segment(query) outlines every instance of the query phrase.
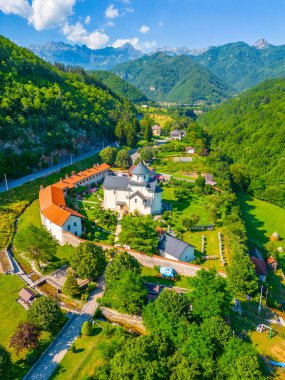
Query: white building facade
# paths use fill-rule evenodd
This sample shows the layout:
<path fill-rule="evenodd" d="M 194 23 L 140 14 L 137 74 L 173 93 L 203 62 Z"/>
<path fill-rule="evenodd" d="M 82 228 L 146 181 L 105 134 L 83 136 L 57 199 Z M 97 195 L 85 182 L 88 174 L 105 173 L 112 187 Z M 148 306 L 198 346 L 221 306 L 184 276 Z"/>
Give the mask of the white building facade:
<path fill-rule="evenodd" d="M 104 194 L 104 208 L 118 211 L 119 212 L 132 213 L 137 212 L 142 215 L 149 215 L 160 214 L 162 210 L 162 190 L 158 185 L 157 181 L 151 177 L 151 171 L 141 162 L 133 168 L 129 177 L 123 176 L 106 176 L 103 184 Z"/>

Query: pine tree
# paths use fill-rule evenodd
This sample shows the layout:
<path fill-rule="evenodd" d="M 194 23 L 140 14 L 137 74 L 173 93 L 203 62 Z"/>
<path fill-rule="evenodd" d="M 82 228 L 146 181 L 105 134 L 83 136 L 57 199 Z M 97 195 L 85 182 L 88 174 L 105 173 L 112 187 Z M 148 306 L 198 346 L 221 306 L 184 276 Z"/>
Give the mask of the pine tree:
<path fill-rule="evenodd" d="M 76 279 L 74 275 L 71 270 L 68 270 L 67 277 L 62 290 L 64 294 L 68 295 L 70 297 L 75 297 L 79 295 L 80 293 L 80 289 Z"/>

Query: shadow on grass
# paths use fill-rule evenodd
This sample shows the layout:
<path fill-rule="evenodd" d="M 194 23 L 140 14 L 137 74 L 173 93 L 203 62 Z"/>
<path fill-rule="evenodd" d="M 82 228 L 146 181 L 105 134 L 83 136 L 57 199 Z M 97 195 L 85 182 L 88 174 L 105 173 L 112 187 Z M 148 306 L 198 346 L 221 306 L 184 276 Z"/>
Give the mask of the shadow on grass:
<path fill-rule="evenodd" d="M 257 220 L 256 216 L 251 212 L 257 208 L 249 203 L 249 202 L 253 201 L 253 197 L 245 193 L 239 193 L 238 196 L 240 206 L 243 220 L 244 220 L 248 239 L 251 246 L 250 248 L 255 248 L 256 245 L 262 248 L 263 244 L 265 244 L 268 240 L 266 234 L 266 230 L 262 229 L 264 223 L 258 219 Z"/>

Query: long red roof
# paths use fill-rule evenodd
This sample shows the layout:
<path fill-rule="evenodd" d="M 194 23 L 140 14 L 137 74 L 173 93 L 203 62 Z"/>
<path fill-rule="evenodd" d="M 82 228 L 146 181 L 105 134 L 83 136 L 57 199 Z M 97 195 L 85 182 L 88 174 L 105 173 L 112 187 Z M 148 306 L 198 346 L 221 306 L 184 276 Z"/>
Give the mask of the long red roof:
<path fill-rule="evenodd" d="M 109 168 L 111 167 L 105 163 L 100 165 L 94 165 L 94 167 L 73 175 L 43 189 L 39 193 L 39 200 L 41 213 L 49 220 L 53 223 L 59 226 L 63 226 L 67 219 L 71 216 L 76 216 L 82 218 L 86 218 L 83 215 L 67 207 L 66 204 L 63 190 L 67 188 L 73 188 L 76 184 L 80 182 L 84 179 L 86 179 L 95 174 L 99 174 Z"/>

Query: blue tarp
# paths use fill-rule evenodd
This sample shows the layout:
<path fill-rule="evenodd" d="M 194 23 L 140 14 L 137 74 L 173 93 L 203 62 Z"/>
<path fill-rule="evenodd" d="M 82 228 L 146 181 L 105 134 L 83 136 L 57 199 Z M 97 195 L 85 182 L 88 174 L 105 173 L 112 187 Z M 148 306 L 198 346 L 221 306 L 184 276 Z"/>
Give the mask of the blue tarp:
<path fill-rule="evenodd" d="M 285 368 L 285 363 L 280 362 L 276 362 L 271 360 L 268 362 L 273 365 Z"/>
<path fill-rule="evenodd" d="M 160 274 L 164 277 L 174 277 L 174 270 L 170 267 L 160 267 Z"/>

